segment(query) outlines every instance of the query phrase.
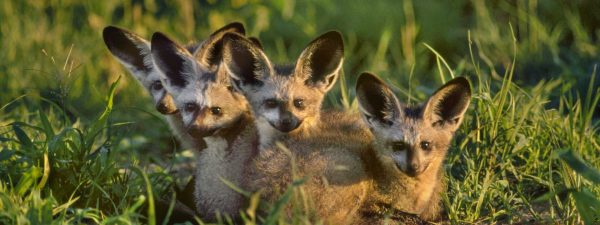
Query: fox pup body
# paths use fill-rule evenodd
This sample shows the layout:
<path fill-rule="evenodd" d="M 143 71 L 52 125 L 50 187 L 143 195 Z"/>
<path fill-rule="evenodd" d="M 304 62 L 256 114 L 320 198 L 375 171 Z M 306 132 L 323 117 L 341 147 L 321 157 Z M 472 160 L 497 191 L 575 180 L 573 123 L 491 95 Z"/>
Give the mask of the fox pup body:
<path fill-rule="evenodd" d="M 232 33 L 226 34 L 224 38 L 223 64 L 232 79 L 233 86 L 243 93 L 251 106 L 258 130 L 261 148 L 268 147 L 277 141 L 285 139 L 289 137 L 298 138 L 309 136 L 313 133 L 318 133 L 318 127 L 320 123 L 321 104 L 325 95 L 334 85 L 342 66 L 343 56 L 343 44 L 341 36 L 338 32 L 328 32 L 313 40 L 303 51 L 294 66 L 285 66 L 273 65 L 261 49 L 253 45 L 251 41 L 240 35 Z"/>
<path fill-rule="evenodd" d="M 459 77 L 450 81 L 437 90 L 423 106 L 407 106 L 400 103 L 389 87 L 373 74 L 364 73 L 358 78 L 356 91 L 362 117 L 372 133 L 374 138 L 370 149 L 362 153 L 366 168 L 373 180 L 370 194 L 361 210 L 368 215 L 384 215 L 394 211 L 400 211 L 417 215 L 422 219 L 429 221 L 440 220 L 443 209 L 440 200 L 440 196 L 444 189 L 443 175 L 441 170 L 445 156 L 454 134 L 461 122 L 470 102 L 470 84 L 465 78 Z"/>
<path fill-rule="evenodd" d="M 218 214 L 227 215 L 235 218 L 243 208 L 246 201 L 244 197 L 229 187 L 223 180 L 230 182 L 234 185 L 241 186 L 241 182 L 245 168 L 257 148 L 258 140 L 254 123 L 249 106 L 244 97 L 230 86 L 229 75 L 219 66 L 223 34 L 230 32 L 244 33 L 240 26 L 225 27 L 209 37 L 199 48 L 193 56 L 163 34 L 155 33 L 152 39 L 152 53 L 155 63 L 165 76 L 165 86 L 174 97 L 177 107 L 181 109 L 182 119 L 187 131 L 195 137 L 203 137 L 207 144 L 206 149 L 196 153 L 197 166 L 196 171 L 195 200 L 198 214 L 206 221 L 216 221 Z"/>
<path fill-rule="evenodd" d="M 248 170 L 246 186 L 252 191 L 262 190 L 262 197 L 271 203 L 280 198 L 282 193 L 292 184 L 294 177 L 307 179 L 302 188 L 310 199 L 314 200 L 314 213 L 327 222 L 332 224 L 352 221 L 356 212 L 366 195 L 368 184 L 366 173 L 362 167 L 361 158 L 357 151 L 367 144 L 368 137 L 349 138 L 369 134 L 366 128 L 360 126 L 360 117 L 340 112 L 321 112 L 321 104 L 326 93 L 334 84 L 342 65 L 343 57 L 343 44 L 340 33 L 328 32 L 313 40 L 301 54 L 294 67 L 274 66 L 260 49 L 254 48 L 250 42 L 238 34 L 225 34 L 224 41 L 223 63 L 232 79 L 233 85 L 243 93 L 251 106 L 260 138 L 260 150 Z M 279 141 L 291 151 L 287 152 L 273 144 Z"/>
<path fill-rule="evenodd" d="M 324 121 L 336 121 L 322 123 L 323 128 L 317 134 L 299 139 L 292 137 L 281 141 L 282 146 L 273 146 L 262 149 L 253 161 L 251 166 L 248 170 L 247 185 L 251 191 L 260 191 L 265 201 L 272 203 L 281 198 L 283 193 L 288 189 L 295 180 L 305 179 L 303 183 L 299 188 L 308 200 L 308 205 L 295 205 L 297 209 L 309 209 L 308 215 L 315 216 L 309 219 L 320 218 L 327 224 L 351 224 L 356 218 L 357 212 L 368 193 L 369 183 L 368 175 L 362 163 L 360 151 L 368 146 L 371 134 L 360 126 L 360 117 L 341 113 L 331 113 L 326 116 Z M 303 200 L 295 193 L 293 202 L 303 204 Z M 289 215 L 292 211 L 292 205 L 287 205 L 286 211 Z"/>

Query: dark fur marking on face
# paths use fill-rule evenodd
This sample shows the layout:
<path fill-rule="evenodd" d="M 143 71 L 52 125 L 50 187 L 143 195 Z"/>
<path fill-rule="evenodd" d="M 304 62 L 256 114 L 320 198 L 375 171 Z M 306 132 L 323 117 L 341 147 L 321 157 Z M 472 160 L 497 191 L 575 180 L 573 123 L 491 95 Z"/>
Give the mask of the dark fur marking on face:
<path fill-rule="evenodd" d="M 294 69 L 295 69 L 293 65 L 275 65 L 274 68 L 273 68 L 277 75 L 284 76 L 290 76 L 294 73 Z"/>
<path fill-rule="evenodd" d="M 404 113 L 404 116 L 408 118 L 416 119 L 420 119 L 422 116 L 422 107 L 418 106 L 413 106 L 411 107 L 406 107 L 403 109 Z"/>

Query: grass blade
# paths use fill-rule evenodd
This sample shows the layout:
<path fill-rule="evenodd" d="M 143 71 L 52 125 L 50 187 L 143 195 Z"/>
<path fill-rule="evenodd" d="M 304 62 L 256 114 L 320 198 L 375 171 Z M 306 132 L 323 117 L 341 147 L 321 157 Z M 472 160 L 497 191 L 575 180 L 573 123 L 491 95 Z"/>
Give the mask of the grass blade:
<path fill-rule="evenodd" d="M 597 184 L 600 184 L 600 173 L 597 169 L 587 165 L 585 161 L 578 156 L 571 150 L 564 149 L 558 152 L 557 154 L 562 160 L 566 162 L 567 165 L 583 177 Z"/>
<path fill-rule="evenodd" d="M 33 142 L 25 132 L 19 125 L 15 124 L 13 124 L 12 127 L 18 140 L 22 146 L 28 149 L 33 150 L 34 148 Z"/>

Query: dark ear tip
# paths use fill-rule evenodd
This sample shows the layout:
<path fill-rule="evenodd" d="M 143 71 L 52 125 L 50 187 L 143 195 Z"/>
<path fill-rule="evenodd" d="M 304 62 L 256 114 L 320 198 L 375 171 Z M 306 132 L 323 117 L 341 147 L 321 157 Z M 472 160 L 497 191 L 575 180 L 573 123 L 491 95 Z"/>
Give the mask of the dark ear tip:
<path fill-rule="evenodd" d="M 151 39 L 151 42 L 154 46 L 154 43 L 168 42 L 172 42 L 166 35 L 160 32 L 154 32 Z"/>
<path fill-rule="evenodd" d="M 106 40 L 107 36 L 117 33 L 122 32 L 122 29 L 119 28 L 114 26 L 106 26 L 103 30 L 103 36 Z"/>
<path fill-rule="evenodd" d="M 249 40 L 257 47 L 261 49 L 263 49 L 262 43 L 260 41 L 257 37 L 248 37 Z"/>
<path fill-rule="evenodd" d="M 364 72 L 360 74 L 357 80 L 357 87 L 362 84 L 365 84 L 366 82 L 371 83 L 376 83 L 383 84 L 384 82 L 379 78 L 375 75 L 369 72 Z"/>
<path fill-rule="evenodd" d="M 227 30 L 231 30 L 231 32 L 235 32 L 240 34 L 245 35 L 245 30 L 244 26 L 241 22 L 237 22 L 237 21 L 226 25 L 220 29 L 218 30 L 220 31 Z"/>
<path fill-rule="evenodd" d="M 246 38 L 236 33 L 230 33 L 232 32 L 224 34 L 223 39 L 224 44 L 229 44 L 230 42 L 243 40 L 246 39 Z"/>
<path fill-rule="evenodd" d="M 128 32 L 126 30 L 113 26 L 108 26 L 103 29 L 103 39 L 105 43 L 107 46 L 111 46 L 112 44 L 112 42 L 118 41 L 118 39 L 124 36 L 123 34 Z"/>
<path fill-rule="evenodd" d="M 324 38 L 333 41 L 334 43 L 338 43 L 343 46 L 343 40 L 342 35 L 339 31 L 333 30 L 325 33 L 320 36 L 319 39 Z"/>
<path fill-rule="evenodd" d="M 462 77 L 457 77 L 448 82 L 447 85 L 457 85 L 461 88 L 466 90 L 466 91 L 470 96 L 471 92 L 471 86 L 469 81 L 467 78 L 460 76 Z"/>
<path fill-rule="evenodd" d="M 341 32 L 340 32 L 336 30 L 332 30 L 327 32 L 320 36 L 325 37 L 327 37 L 335 39 L 342 40 L 342 36 Z"/>

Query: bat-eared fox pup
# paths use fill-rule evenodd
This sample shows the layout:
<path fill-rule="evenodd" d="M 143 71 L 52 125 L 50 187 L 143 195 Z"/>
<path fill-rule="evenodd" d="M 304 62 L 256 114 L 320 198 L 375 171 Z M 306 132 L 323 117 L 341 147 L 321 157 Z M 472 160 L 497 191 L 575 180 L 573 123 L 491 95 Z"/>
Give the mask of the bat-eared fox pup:
<path fill-rule="evenodd" d="M 245 197 L 228 186 L 223 180 L 228 181 L 239 187 L 245 166 L 258 147 L 258 139 L 256 135 L 256 130 L 249 106 L 243 95 L 231 87 L 230 77 L 220 65 L 222 52 L 222 38 L 227 33 L 244 33 L 235 31 L 240 29 L 233 26 L 232 30 L 222 29 L 214 33 L 205 41 L 201 44 L 193 55 L 163 34 L 158 32 L 153 35 L 151 42 L 151 51 L 155 64 L 164 76 L 163 82 L 169 93 L 173 94 L 174 102 L 180 110 L 183 123 L 189 134 L 195 137 L 202 137 L 208 146 L 196 154 L 196 183 L 194 192 L 197 211 L 204 221 L 216 221 L 219 215 L 234 217 L 239 216 L 245 205 Z M 257 43 L 252 43 L 254 47 L 261 49 Z"/>
<path fill-rule="evenodd" d="M 356 92 L 361 114 L 373 135 L 374 139 L 370 149 L 363 153 L 365 164 L 373 179 L 373 189 L 370 193 L 363 210 L 370 215 L 383 215 L 395 210 L 416 214 L 424 220 L 432 221 L 440 219 L 442 211 L 440 196 L 444 188 L 442 169 L 444 159 L 454 134 L 463 120 L 463 116 L 469 106 L 471 94 L 470 85 L 467 79 L 460 77 L 453 79 L 442 86 L 421 106 L 410 106 L 400 103 L 389 87 L 380 79 L 369 73 L 364 73 L 359 76 L 356 87 Z"/>
<path fill-rule="evenodd" d="M 150 42 L 139 36 L 127 30 L 113 26 L 106 26 L 103 31 L 103 38 L 106 45 L 109 50 L 118 60 L 150 94 L 157 111 L 166 116 L 168 124 L 174 133 L 180 140 L 185 148 L 200 149 L 205 147 L 202 138 L 192 138 L 187 132 L 181 121 L 181 116 L 171 94 L 165 89 L 161 79 L 162 75 L 153 63 L 150 47 Z M 244 35 L 244 28 L 242 24 L 235 22 L 223 27 L 214 33 L 231 32 L 235 32 Z M 192 44 L 185 47 L 189 53 L 195 53 L 200 44 Z M 262 48 L 260 43 L 257 38 L 250 37 L 249 39 L 257 46 Z"/>
<path fill-rule="evenodd" d="M 320 124 L 321 104 L 325 94 L 334 86 L 343 63 L 343 41 L 340 33 L 332 31 L 320 36 L 311 42 L 303 51 L 294 66 L 283 66 L 273 65 L 261 49 L 253 45 L 251 41 L 238 34 L 229 33 L 224 36 L 223 63 L 231 78 L 234 87 L 242 92 L 252 107 L 260 139 L 261 148 L 269 145 L 286 136 L 305 136 L 311 133 Z"/>
<path fill-rule="evenodd" d="M 261 49 L 254 47 L 250 41 L 241 36 L 230 33 L 224 36 L 223 65 L 231 76 L 233 85 L 244 94 L 252 107 L 261 143 L 261 151 L 252 160 L 246 170 L 244 187 L 253 192 L 260 190 L 263 202 L 274 203 L 293 182 L 294 176 L 306 178 L 306 182 L 302 186 L 311 205 L 299 208 L 310 208 L 309 213 L 323 220 L 328 224 L 345 224 L 352 220 L 366 194 L 367 186 L 365 171 L 361 165 L 360 155 L 352 152 L 354 148 L 358 149 L 363 138 L 351 139 L 346 130 L 327 129 L 329 125 L 323 126 L 319 120 L 321 103 L 325 94 L 334 84 L 342 64 L 343 46 L 341 35 L 337 32 L 329 32 L 313 40 L 304 50 L 294 67 L 273 66 Z M 354 127 L 357 121 L 339 112 L 337 123 L 352 124 L 348 127 Z M 278 140 L 290 150 L 289 154 L 271 143 Z M 290 212 L 292 205 L 286 205 L 286 212 Z M 348 130 L 361 130 L 354 128 Z"/>
<path fill-rule="evenodd" d="M 247 188 L 253 192 L 260 191 L 263 202 L 273 203 L 279 200 L 284 192 L 288 191 L 294 181 L 303 180 L 303 184 L 293 196 L 295 200 L 285 206 L 284 211 L 289 214 L 296 209 L 303 210 L 304 215 L 308 215 L 309 223 L 317 223 L 317 219 L 327 224 L 350 224 L 357 219 L 356 215 L 368 193 L 370 185 L 368 174 L 362 162 L 360 151 L 367 148 L 372 138 L 367 129 L 359 130 L 347 130 L 325 129 L 319 131 L 318 135 L 299 138 L 291 137 L 284 139 L 280 142 L 288 150 L 281 149 L 277 146 L 269 146 L 261 150 L 247 170 Z M 304 193 L 301 197 L 296 193 Z M 348 121 L 338 121 L 343 123 Z"/>
<path fill-rule="evenodd" d="M 204 143 L 202 139 L 194 139 L 185 132 L 179 113 L 175 105 L 171 94 L 167 92 L 160 79 L 161 77 L 160 73 L 153 64 L 153 61 L 150 50 L 150 43 L 141 37 L 124 29 L 112 26 L 107 26 L 103 31 L 104 42 L 113 56 L 115 56 L 118 60 L 136 79 L 148 92 L 152 97 L 156 110 L 165 115 L 168 123 L 172 131 L 175 135 L 181 141 L 185 148 L 192 148 L 203 147 Z M 189 46 L 187 51 L 192 51 L 196 46 Z"/>

